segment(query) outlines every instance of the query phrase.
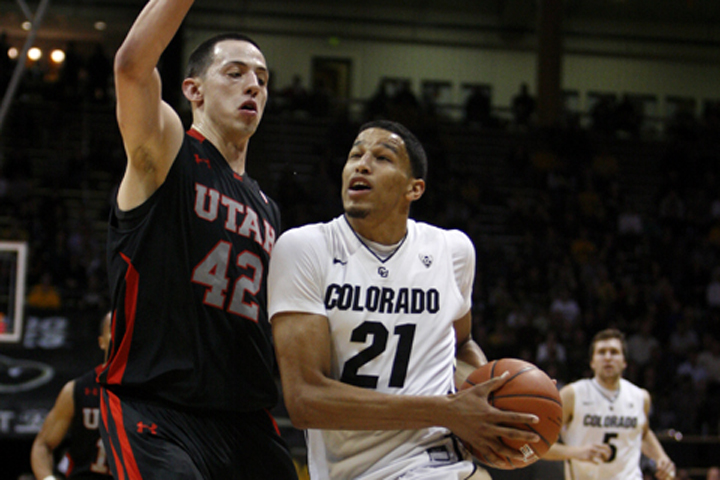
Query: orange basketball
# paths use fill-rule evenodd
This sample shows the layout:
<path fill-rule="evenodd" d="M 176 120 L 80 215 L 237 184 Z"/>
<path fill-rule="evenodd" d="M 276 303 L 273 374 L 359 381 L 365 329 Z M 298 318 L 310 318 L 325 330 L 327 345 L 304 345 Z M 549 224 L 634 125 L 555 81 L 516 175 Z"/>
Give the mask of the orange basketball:
<path fill-rule="evenodd" d="M 540 419 L 539 424 L 510 424 L 514 427 L 532 431 L 540 436 L 540 440 L 532 444 L 500 438 L 502 442 L 508 446 L 519 450 L 524 456 L 524 462 L 505 457 L 505 462 L 501 464 L 492 463 L 469 445 L 470 450 L 478 461 L 493 468 L 504 469 L 513 469 L 526 467 L 540 459 L 557 440 L 562 426 L 562 404 L 557 387 L 551 378 L 534 364 L 516 358 L 505 358 L 492 361 L 472 372 L 461 386 L 461 390 L 484 382 L 508 371 L 511 376 L 504 385 L 490 394 L 488 398 L 490 405 L 499 409 L 534 414 Z"/>

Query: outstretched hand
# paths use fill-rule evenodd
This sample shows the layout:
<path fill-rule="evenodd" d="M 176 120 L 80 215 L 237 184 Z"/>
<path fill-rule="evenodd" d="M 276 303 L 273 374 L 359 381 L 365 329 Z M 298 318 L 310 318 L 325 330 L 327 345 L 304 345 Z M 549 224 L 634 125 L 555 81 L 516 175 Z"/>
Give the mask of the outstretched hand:
<path fill-rule="evenodd" d="M 505 456 L 520 461 L 524 460 L 523 453 L 502 443 L 501 438 L 532 443 L 539 441 L 539 436 L 533 432 L 512 426 L 512 424 L 537 424 L 539 420 L 536 415 L 500 410 L 490 405 L 488 399 L 490 394 L 504 385 L 510 378 L 507 372 L 502 375 L 467 389 L 458 392 L 450 396 L 451 405 L 449 411 L 450 417 L 446 425 L 454 433 L 460 438 L 471 445 L 477 454 L 484 456 L 487 461 L 493 463 L 505 463 Z"/>
<path fill-rule="evenodd" d="M 659 480 L 670 480 L 675 478 L 676 470 L 674 463 L 668 458 L 662 458 L 656 462 L 656 466 L 655 477 Z"/>
<path fill-rule="evenodd" d="M 610 446 L 606 444 L 590 444 L 576 447 L 574 458 L 578 460 L 596 463 L 601 463 L 607 461 L 610 457 L 612 453 Z"/>

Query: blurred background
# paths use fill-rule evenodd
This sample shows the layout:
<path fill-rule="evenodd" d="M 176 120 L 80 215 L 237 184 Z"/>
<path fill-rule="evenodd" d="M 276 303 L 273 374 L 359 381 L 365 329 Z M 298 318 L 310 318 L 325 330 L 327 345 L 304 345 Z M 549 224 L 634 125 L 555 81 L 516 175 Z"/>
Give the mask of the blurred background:
<path fill-rule="evenodd" d="M 431 159 L 428 192 L 412 211 L 415 218 L 469 233 L 478 254 L 474 304 L 474 336 L 490 358 L 519 357 L 535 362 L 563 384 L 590 375 L 587 349 L 593 333 L 612 325 L 625 331 L 630 344 L 627 378 L 650 391 L 655 401 L 650 422 L 668 453 L 689 478 L 704 479 L 707 467 L 718 463 L 720 407 L 720 2 L 709 0 L 347 0 L 198 1 L 160 62 L 165 98 L 189 121 L 189 107 L 179 93 L 187 55 L 194 46 L 216 32 L 241 31 L 259 42 L 271 70 L 270 99 L 263 123 L 250 143 L 248 171 L 282 207 L 284 228 L 329 219 L 339 213 L 340 171 L 359 124 L 371 118 L 392 118 L 409 126 L 424 143 Z M 104 247 L 109 198 L 125 167 L 124 154 L 114 115 L 112 56 L 144 3 L 137 0 L 0 0 L 0 383 L 0 479 L 14 480 L 29 469 L 29 447 L 63 383 L 99 363 L 96 340 L 98 323 L 108 305 Z M 493 472 L 493 478 L 563 478 L 558 464 L 543 461 L 521 472 Z M 302 435 L 291 427 L 281 405 L 275 412 L 300 465 L 305 459 Z"/>

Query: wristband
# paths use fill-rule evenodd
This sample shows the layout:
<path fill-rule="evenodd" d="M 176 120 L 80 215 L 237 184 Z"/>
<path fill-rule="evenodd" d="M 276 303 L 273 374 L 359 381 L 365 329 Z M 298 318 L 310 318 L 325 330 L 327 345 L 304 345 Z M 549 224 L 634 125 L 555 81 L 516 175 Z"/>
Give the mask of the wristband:
<path fill-rule="evenodd" d="M 57 480 L 57 478 L 53 475 L 52 474 L 47 476 L 42 480 Z"/>

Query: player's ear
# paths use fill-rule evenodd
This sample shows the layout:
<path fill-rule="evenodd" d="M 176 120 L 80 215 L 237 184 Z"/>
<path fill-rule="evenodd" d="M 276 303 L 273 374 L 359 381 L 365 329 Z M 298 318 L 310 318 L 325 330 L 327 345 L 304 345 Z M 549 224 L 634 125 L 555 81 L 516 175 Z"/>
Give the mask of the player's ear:
<path fill-rule="evenodd" d="M 408 185 L 408 189 L 406 193 L 406 196 L 410 202 L 416 201 L 421 198 L 424 193 L 425 189 L 425 181 L 422 179 L 413 178 Z"/>
<path fill-rule="evenodd" d="M 201 102 L 203 98 L 202 87 L 200 82 L 195 78 L 185 78 L 182 84 L 182 90 L 184 95 L 190 102 L 197 103 Z"/>

